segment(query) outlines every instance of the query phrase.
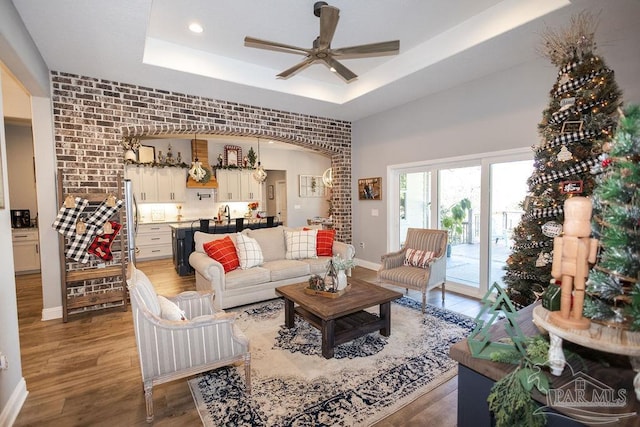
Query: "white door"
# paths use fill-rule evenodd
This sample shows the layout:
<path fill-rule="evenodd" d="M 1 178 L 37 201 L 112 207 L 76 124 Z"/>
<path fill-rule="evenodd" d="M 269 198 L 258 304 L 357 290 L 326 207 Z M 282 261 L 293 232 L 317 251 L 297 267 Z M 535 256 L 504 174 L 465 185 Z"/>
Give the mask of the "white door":
<path fill-rule="evenodd" d="M 286 181 L 282 180 L 283 181 L 276 181 L 276 185 L 275 200 L 277 216 L 278 216 L 283 225 L 287 225 L 287 196 Z"/>

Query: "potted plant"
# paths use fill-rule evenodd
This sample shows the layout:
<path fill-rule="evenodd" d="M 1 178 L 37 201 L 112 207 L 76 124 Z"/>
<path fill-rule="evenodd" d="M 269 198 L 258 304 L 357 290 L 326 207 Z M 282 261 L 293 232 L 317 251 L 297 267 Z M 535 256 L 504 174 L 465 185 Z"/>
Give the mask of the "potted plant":
<path fill-rule="evenodd" d="M 451 257 L 451 246 L 452 242 L 462 242 L 462 234 L 464 230 L 463 223 L 466 218 L 467 218 L 468 212 L 471 208 L 471 202 L 468 198 L 464 198 L 450 207 L 441 211 L 441 224 L 444 229 L 448 230 L 449 237 L 447 247 L 447 257 Z"/>

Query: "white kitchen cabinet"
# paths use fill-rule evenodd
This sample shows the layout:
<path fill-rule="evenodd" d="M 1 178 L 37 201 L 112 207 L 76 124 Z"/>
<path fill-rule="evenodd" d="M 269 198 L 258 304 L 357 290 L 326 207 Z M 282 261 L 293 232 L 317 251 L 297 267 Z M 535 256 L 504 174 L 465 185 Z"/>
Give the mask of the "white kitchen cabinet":
<path fill-rule="evenodd" d="M 217 171 L 218 188 L 217 199 L 218 202 L 249 201 L 257 201 L 261 200 L 262 190 L 262 184 L 257 182 L 253 177 L 251 170 L 228 170 L 222 169 Z"/>
<path fill-rule="evenodd" d="M 30 228 L 28 229 L 13 229 L 12 232 L 13 250 L 14 264 L 14 269 L 16 273 L 22 273 L 40 271 L 40 261 L 38 229 L 34 228 Z"/>
<path fill-rule="evenodd" d="M 171 229 L 168 224 L 139 224 L 138 231 L 135 239 L 136 247 L 136 260 L 138 261 L 154 259 L 171 258 L 172 254 Z"/>
<path fill-rule="evenodd" d="M 216 173 L 216 178 L 218 182 L 217 199 L 218 202 L 223 202 L 242 201 L 241 192 L 240 170 L 235 170 L 219 169 Z"/>
<path fill-rule="evenodd" d="M 159 168 L 138 166 L 127 166 L 126 171 L 126 177 L 132 181 L 132 188 L 138 203 L 167 203 L 184 202 L 186 199 L 186 172 L 184 168 L 170 167 Z"/>
<path fill-rule="evenodd" d="M 182 168 L 170 167 L 156 169 L 156 173 L 158 197 L 157 201 L 161 203 L 182 202 L 186 201 L 186 170 Z"/>
<path fill-rule="evenodd" d="M 158 189 L 156 172 L 156 168 L 140 166 L 128 166 L 126 169 L 126 177 L 132 181 L 132 189 L 137 200 L 137 202 L 144 203 L 146 202 L 151 203 L 157 202 L 158 198 Z"/>
<path fill-rule="evenodd" d="M 241 200 L 246 201 L 260 201 L 262 194 L 262 184 L 255 180 L 253 176 L 253 171 L 249 170 L 242 170 L 240 176 L 241 196 Z"/>

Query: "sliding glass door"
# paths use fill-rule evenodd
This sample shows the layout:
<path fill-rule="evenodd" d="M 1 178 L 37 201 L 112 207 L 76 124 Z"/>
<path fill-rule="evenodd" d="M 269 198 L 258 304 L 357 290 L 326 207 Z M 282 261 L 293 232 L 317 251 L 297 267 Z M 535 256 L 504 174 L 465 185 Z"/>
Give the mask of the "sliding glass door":
<path fill-rule="evenodd" d="M 448 229 L 450 243 L 447 258 L 447 288 L 453 291 L 479 297 L 485 294 L 489 284 L 495 282 L 502 283 L 503 268 L 511 250 L 511 232 L 519 222 L 522 212 L 520 204 L 525 199 L 527 189 L 526 179 L 531 175 L 533 164 L 531 151 L 516 151 L 515 153 L 488 155 L 476 158 L 468 157 L 437 162 L 425 162 L 424 166 L 414 164 L 406 168 L 399 166 L 391 168 L 389 178 L 395 187 L 389 204 L 390 220 L 389 249 L 395 250 L 403 246 L 408 227 Z"/>

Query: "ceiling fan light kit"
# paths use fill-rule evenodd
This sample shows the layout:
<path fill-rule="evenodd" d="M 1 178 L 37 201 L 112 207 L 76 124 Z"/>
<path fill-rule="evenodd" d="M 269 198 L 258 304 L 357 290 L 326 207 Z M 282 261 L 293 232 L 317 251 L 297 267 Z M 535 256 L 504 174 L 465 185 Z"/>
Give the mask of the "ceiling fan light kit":
<path fill-rule="evenodd" d="M 330 48 L 336 30 L 339 18 L 339 9 L 329 5 L 323 1 L 314 3 L 314 15 L 320 18 L 320 32 L 318 37 L 313 41 L 312 48 L 308 49 L 286 44 L 259 39 L 247 36 L 244 40 L 245 46 L 282 52 L 305 55 L 305 59 L 277 75 L 278 78 L 286 79 L 298 73 L 314 63 L 322 63 L 348 83 L 354 81 L 358 76 L 334 58 L 346 59 L 372 57 L 398 54 L 400 45 L 399 40 L 367 44 L 335 49 Z"/>

